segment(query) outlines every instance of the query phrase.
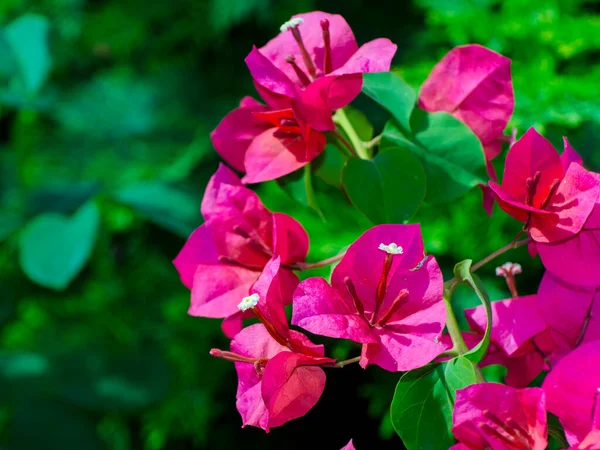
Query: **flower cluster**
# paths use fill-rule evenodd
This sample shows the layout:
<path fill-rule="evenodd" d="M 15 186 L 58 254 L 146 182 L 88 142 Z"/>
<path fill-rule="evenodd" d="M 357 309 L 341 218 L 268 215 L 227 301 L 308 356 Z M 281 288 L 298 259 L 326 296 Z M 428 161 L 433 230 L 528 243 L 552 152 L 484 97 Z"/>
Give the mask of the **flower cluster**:
<path fill-rule="evenodd" d="M 386 39 L 377 39 L 359 47 L 348 25 L 340 15 L 312 12 L 295 16 L 281 26 L 281 33 L 261 48 L 253 47 L 245 60 L 263 104 L 247 96 L 210 134 L 216 151 L 242 178 L 222 163 L 207 185 L 201 207 L 205 222 L 191 235 L 174 262 L 184 285 L 192 291 L 189 315 L 224 319 L 222 329 L 231 340 L 229 350 L 212 349 L 209 354 L 234 363 L 238 376 L 237 405 L 243 424 L 269 430 L 307 413 L 317 403 L 325 387 L 327 370 L 356 362 L 364 369 L 373 364 L 390 372 L 429 373 L 440 366 L 448 378 L 454 364 L 466 364 L 474 378 L 458 372 L 441 384 L 449 390 L 442 396 L 433 395 L 448 427 L 430 432 L 450 436 L 446 449 L 542 450 L 548 446 L 548 411 L 558 417 L 566 437 L 563 448 L 586 450 L 600 448 L 600 174 L 585 170 L 581 158 L 565 138 L 562 155 L 532 127 L 520 137 L 503 135 L 515 107 L 509 59 L 477 44 L 452 49 L 435 67 L 419 92 L 417 105 L 429 114 L 449 114 L 478 139 L 483 168 L 487 162 L 489 182 L 477 181 L 484 193 L 484 207 L 490 212 L 494 203 L 523 225 L 513 242 L 445 283 L 436 259 L 426 253 L 419 224 L 376 223 L 338 255 L 320 263 L 306 263 L 310 241 L 302 225 L 289 215 L 270 212 L 248 185 L 282 177 L 304 166 L 321 154 L 329 137 L 348 148 L 352 130 L 340 128 L 332 118 L 361 92 L 364 73 L 388 72 L 397 46 Z M 519 296 L 515 277 L 523 271 L 521 264 L 508 262 L 496 268 L 496 275 L 505 278 L 511 298 L 490 303 L 472 272 L 500 254 L 526 244 L 532 257 L 540 257 L 546 271 L 536 295 Z M 352 341 L 360 345 L 360 356 L 338 362 L 300 331 L 290 328 L 285 307 L 291 304 L 291 325 L 317 335 Z M 451 302 L 454 289 L 461 281 L 471 285 L 484 304 L 464 311 L 470 330 L 459 330 Z M 507 369 L 504 384 L 487 382 L 479 368 L 500 364 Z M 337 262 L 328 279 L 308 276 L 299 281 L 297 272 Z M 394 424 L 408 448 L 430 448 L 408 431 L 412 425 Z M 490 162 L 502 153 L 504 143 L 509 144 L 501 182 Z M 439 176 L 430 160 L 424 158 L 423 165 L 427 177 Z M 407 149 L 423 159 L 423 149 L 406 138 Z M 385 131 L 369 156 L 385 150 Z M 424 411 L 432 388 L 416 406 Z M 452 177 L 466 177 L 458 167 Z M 529 387 L 543 373 L 544 382 Z M 243 327 L 245 318 L 259 322 Z M 380 99 L 391 111 L 390 102 Z M 461 151 L 448 145 L 447 151 Z M 354 448 L 351 440 L 344 449 Z"/>

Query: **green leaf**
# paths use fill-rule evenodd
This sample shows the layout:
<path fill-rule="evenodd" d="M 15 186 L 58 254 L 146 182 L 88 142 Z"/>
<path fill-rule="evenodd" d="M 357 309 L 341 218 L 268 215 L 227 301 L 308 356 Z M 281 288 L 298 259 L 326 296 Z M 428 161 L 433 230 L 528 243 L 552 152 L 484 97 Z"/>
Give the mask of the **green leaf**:
<path fill-rule="evenodd" d="M 423 368 L 405 373 L 398 382 L 391 406 L 391 417 L 394 428 L 408 450 L 432 450 L 447 449 L 455 442 L 451 432 L 452 424 L 452 415 L 456 390 L 463 388 L 476 382 L 473 366 L 469 361 L 462 357 L 458 357 L 446 363 L 427 366 Z"/>
<path fill-rule="evenodd" d="M 393 121 L 389 121 L 386 125 L 383 133 L 381 146 L 382 150 L 391 146 L 398 146 L 410 150 L 420 159 L 427 177 L 427 201 L 434 203 L 448 202 L 468 192 L 473 187 L 486 181 L 485 160 L 482 146 L 480 141 L 466 125 L 445 112 L 429 113 L 416 109 L 411 119 L 412 135 L 403 132 Z"/>
<path fill-rule="evenodd" d="M 407 150 L 399 148 L 389 148 L 377 154 L 373 160 L 351 158 L 347 161 L 342 177 L 344 187 L 353 204 L 375 224 L 388 223 L 401 223 L 410 219 L 417 211 L 425 196 L 426 181 L 423 169 L 418 159 Z"/>
<path fill-rule="evenodd" d="M 21 17 L 10 23 L 4 30 L 4 38 L 11 50 L 19 71 L 20 77 L 27 93 L 32 94 L 36 93 L 43 85 L 49 73 L 51 66 L 51 61 L 48 43 L 48 37 L 49 25 L 47 19 L 38 15 L 29 14 Z"/>
<path fill-rule="evenodd" d="M 459 356 L 446 363 L 444 373 L 448 389 L 453 400 L 455 399 L 456 391 L 472 384 L 478 383 L 473 363 L 463 356 Z"/>
<path fill-rule="evenodd" d="M 40 215 L 27 224 L 20 237 L 20 264 L 26 275 L 33 281 L 43 286 L 57 290 L 64 290 L 84 266 L 90 256 L 96 240 L 99 223 L 99 211 L 94 201 L 85 204 L 70 218 L 52 213 Z"/>
<path fill-rule="evenodd" d="M 410 120 L 412 112 L 415 106 L 417 96 L 415 92 L 402 78 L 395 74 L 390 72 L 382 72 L 378 73 L 367 73 L 363 74 L 363 86 L 362 91 L 368 96 L 388 110 L 404 130 L 410 131 L 411 127 Z"/>
<path fill-rule="evenodd" d="M 187 238 L 196 227 L 202 223 L 199 204 L 199 198 L 160 182 L 149 181 L 126 187 L 118 191 L 115 195 L 116 200 L 131 207 L 157 225 L 182 237 Z"/>
<path fill-rule="evenodd" d="M 318 158 L 313 161 L 314 174 L 328 184 L 337 188 L 340 188 L 342 184 L 342 174 L 343 168 L 348 158 L 342 154 L 337 147 L 337 145 L 330 143 L 326 145 L 324 150 Z"/>
<path fill-rule="evenodd" d="M 369 121 L 365 114 L 361 111 L 357 109 L 350 106 L 346 106 L 345 108 L 346 115 L 349 121 L 359 138 L 363 141 L 370 141 L 373 137 L 373 131 L 374 133 L 373 125 Z"/>
<path fill-rule="evenodd" d="M 472 349 L 463 355 L 464 356 L 475 363 L 479 363 L 485 355 L 490 344 L 492 320 L 491 302 L 483 284 L 479 279 L 471 273 L 472 260 L 468 259 L 456 264 L 454 270 L 454 274 L 459 283 L 464 283 L 471 287 L 484 306 L 486 313 L 487 323 L 485 332 L 481 341 Z"/>

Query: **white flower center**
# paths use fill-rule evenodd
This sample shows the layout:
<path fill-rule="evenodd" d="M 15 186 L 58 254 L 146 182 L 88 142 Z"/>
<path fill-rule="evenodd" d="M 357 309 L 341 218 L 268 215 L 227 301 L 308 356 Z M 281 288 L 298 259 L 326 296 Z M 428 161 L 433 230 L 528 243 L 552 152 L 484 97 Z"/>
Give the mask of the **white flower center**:
<path fill-rule="evenodd" d="M 300 18 L 293 18 L 281 25 L 280 30 L 282 32 L 288 31 L 289 29 L 297 27 L 300 24 L 304 22 L 304 19 Z"/>
<path fill-rule="evenodd" d="M 383 251 L 384 251 L 389 254 L 402 254 L 403 252 L 403 248 L 394 243 L 391 243 L 388 245 L 381 243 L 378 248 Z"/>
<path fill-rule="evenodd" d="M 496 275 L 499 276 L 505 276 L 509 274 L 515 275 L 518 274 L 522 273 L 522 269 L 521 265 L 517 263 L 507 262 L 501 266 L 496 268 Z"/>
<path fill-rule="evenodd" d="M 255 293 L 251 295 L 243 298 L 241 302 L 238 305 L 238 309 L 242 311 L 245 311 L 254 307 L 258 304 L 260 298 L 258 294 L 256 293 Z"/>

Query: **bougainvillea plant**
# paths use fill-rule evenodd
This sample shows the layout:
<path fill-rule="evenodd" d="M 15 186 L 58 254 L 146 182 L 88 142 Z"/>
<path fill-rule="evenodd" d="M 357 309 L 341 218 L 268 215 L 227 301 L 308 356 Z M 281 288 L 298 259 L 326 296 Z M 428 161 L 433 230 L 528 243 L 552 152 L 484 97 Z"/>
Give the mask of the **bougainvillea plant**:
<path fill-rule="evenodd" d="M 543 450 L 552 438 L 556 448 L 600 449 L 600 321 L 600 184 L 600 175 L 587 170 L 565 137 L 561 154 L 533 127 L 522 134 L 504 131 L 515 107 L 509 59 L 481 46 L 468 44 L 451 50 L 433 69 L 417 94 L 389 68 L 397 46 L 382 37 L 359 47 L 348 24 L 340 15 L 312 12 L 293 16 L 270 42 L 259 48 L 253 46 L 245 60 L 262 103 L 248 96 L 210 134 L 216 151 L 225 160 L 207 185 L 201 208 L 205 221 L 190 237 L 174 262 L 183 283 L 192 291 L 189 315 L 224 319 L 223 331 L 231 340 L 230 349 L 210 349 L 212 356 L 233 362 L 238 375 L 237 403 L 242 425 L 270 429 L 307 414 L 325 390 L 327 371 L 357 362 L 363 369 L 401 372 L 391 408 L 392 423 L 407 449 L 446 449 Z M 483 206 L 490 213 L 494 202 L 523 226 L 513 241 L 476 263 L 469 259 L 455 264 L 454 277 L 445 281 L 434 255 L 427 255 L 419 224 L 409 223 L 423 201 L 434 204 L 452 201 L 478 185 L 483 191 Z M 302 225 L 291 216 L 267 210 L 252 185 L 273 180 L 298 180 L 308 205 L 322 215 L 312 184 L 317 162 L 328 167 L 324 178 L 374 225 L 324 261 L 306 262 L 310 240 Z M 504 261 L 495 272 L 505 279 L 512 298 L 492 303 L 475 271 L 516 247 L 527 245 L 532 258 L 539 255 L 547 270 L 536 295 L 519 296 L 515 276 L 523 271 L 519 264 Z M 391 114 L 380 136 L 363 141 L 348 106 L 362 91 Z M 356 342 L 357 356 L 339 361 L 329 356 L 323 345 L 314 344 L 304 332 Z M 452 296 L 459 284 L 469 285 L 482 305 L 463 311 L 471 330 L 460 331 Z M 482 367 L 501 365 L 507 369 L 503 380 L 486 379 Z M 507 150 L 503 176 L 498 178 L 491 161 Z M 311 269 L 334 266 L 326 278 L 311 276 Z M 343 436 L 344 449 L 355 448 L 350 436 Z M 544 383 L 530 384 L 542 373 Z"/>

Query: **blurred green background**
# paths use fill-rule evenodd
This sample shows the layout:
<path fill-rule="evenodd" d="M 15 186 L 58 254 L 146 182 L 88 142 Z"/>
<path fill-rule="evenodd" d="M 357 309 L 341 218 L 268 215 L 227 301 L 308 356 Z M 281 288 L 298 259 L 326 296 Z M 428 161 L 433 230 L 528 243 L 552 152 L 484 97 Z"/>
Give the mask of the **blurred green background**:
<path fill-rule="evenodd" d="M 187 236 L 201 221 L 199 206 L 205 184 L 219 162 L 207 135 L 243 95 L 255 95 L 243 59 L 253 44 L 263 45 L 292 14 L 316 9 L 345 15 L 360 42 L 387 36 L 399 45 L 393 68 L 417 89 L 435 63 L 454 45 L 478 42 L 511 57 L 517 103 L 512 124 L 522 133 L 533 124 L 561 149 L 561 136 L 566 133 L 592 170 L 600 170 L 600 152 L 594 151 L 600 128 L 600 1 L 505 0 L 415 0 L 411 2 L 230 0 L 6 0 L 0 1 L 0 324 L 0 449 L 94 449 L 289 448 L 340 449 L 353 436 L 357 448 L 402 448 L 389 423 L 388 409 L 398 375 L 354 366 L 329 372 L 325 395 L 308 415 L 266 435 L 261 429 L 243 428 L 235 406 L 236 375 L 232 364 L 209 357 L 208 349 L 228 346 L 217 321 L 186 316 L 189 297 L 171 263 Z M 454 263 L 467 257 L 478 259 L 510 241 L 520 227 L 497 208 L 491 221 L 481 209 L 478 189 L 450 206 L 423 206 L 415 219 L 421 221 L 428 251 L 437 256 L 447 275 Z M 311 233 L 311 260 L 334 255 L 370 225 L 353 208 L 324 205 L 327 222 L 287 196 L 276 183 L 268 183 L 258 188 L 267 206 L 297 216 Z M 522 248 L 506 258 L 521 261 L 525 270 L 519 281 L 522 294 L 535 292 L 542 269 Z M 494 300 L 508 295 L 490 266 L 480 272 Z M 356 102 L 379 130 L 387 116 L 369 100 L 361 97 Z M 358 348 L 348 343 L 325 341 L 331 355 L 341 358 L 358 354 Z M 457 306 L 477 304 L 467 291 L 457 291 Z"/>

